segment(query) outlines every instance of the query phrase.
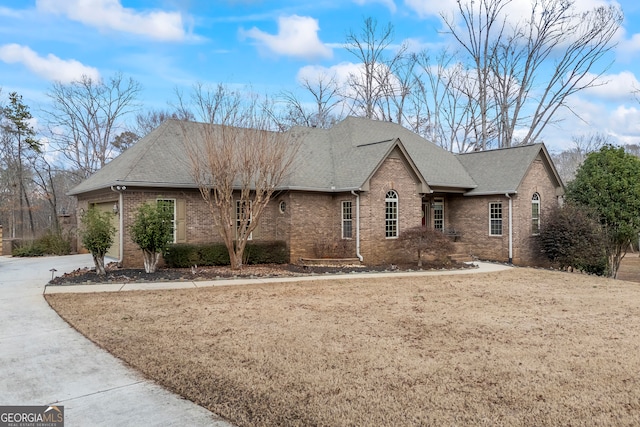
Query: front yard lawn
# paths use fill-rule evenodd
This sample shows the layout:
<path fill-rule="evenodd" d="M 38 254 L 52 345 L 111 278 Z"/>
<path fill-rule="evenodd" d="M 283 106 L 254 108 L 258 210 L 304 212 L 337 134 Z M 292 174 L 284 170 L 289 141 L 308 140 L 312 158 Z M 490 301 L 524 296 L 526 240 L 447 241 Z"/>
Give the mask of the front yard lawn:
<path fill-rule="evenodd" d="M 84 335 L 157 382 L 241 426 L 324 425 L 392 426 L 429 425 L 640 425 L 640 284 L 596 277 L 532 269 L 518 268 L 501 273 L 364 280 L 358 279 L 181 290 L 91 294 L 54 294 L 45 296 L 54 309 Z"/>

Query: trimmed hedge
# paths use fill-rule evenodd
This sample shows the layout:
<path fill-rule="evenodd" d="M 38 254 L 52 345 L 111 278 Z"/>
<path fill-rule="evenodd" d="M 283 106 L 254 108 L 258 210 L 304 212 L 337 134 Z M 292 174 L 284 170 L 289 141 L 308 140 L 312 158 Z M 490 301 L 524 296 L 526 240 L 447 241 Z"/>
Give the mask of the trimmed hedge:
<path fill-rule="evenodd" d="M 229 255 L 226 246 L 221 243 L 211 243 L 209 244 L 172 244 L 163 255 L 166 266 L 170 268 L 187 268 L 195 265 L 200 266 L 222 266 L 230 264 Z M 289 262 L 289 258 L 287 247 L 285 241 L 257 241 L 255 242 L 248 242 L 244 254 L 244 264 L 267 264 L 271 263 L 282 264 Z"/>

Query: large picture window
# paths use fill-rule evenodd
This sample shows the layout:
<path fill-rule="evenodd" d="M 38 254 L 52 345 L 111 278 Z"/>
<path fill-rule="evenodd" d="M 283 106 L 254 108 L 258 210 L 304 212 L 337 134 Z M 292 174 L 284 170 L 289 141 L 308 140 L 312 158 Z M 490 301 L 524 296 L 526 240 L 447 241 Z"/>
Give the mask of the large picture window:
<path fill-rule="evenodd" d="M 540 232 L 540 196 L 538 193 L 534 193 L 532 197 L 532 234 L 537 236 Z"/>
<path fill-rule="evenodd" d="M 352 201 L 342 201 L 342 239 L 351 239 L 353 232 L 353 222 Z"/>
<path fill-rule="evenodd" d="M 385 199 L 385 238 L 394 238 L 398 237 L 398 195 L 395 190 L 391 190 L 387 192 Z"/>
<path fill-rule="evenodd" d="M 172 243 L 176 243 L 176 199 L 157 199 L 156 202 L 158 207 L 159 207 L 164 211 L 168 213 L 171 218 L 172 228 L 172 237 L 173 235 Z"/>
<path fill-rule="evenodd" d="M 503 231 L 502 230 L 503 226 L 502 219 L 503 221 L 502 203 L 499 202 L 495 203 L 490 203 L 490 225 L 489 223 L 490 231 L 490 236 L 501 236 Z"/>

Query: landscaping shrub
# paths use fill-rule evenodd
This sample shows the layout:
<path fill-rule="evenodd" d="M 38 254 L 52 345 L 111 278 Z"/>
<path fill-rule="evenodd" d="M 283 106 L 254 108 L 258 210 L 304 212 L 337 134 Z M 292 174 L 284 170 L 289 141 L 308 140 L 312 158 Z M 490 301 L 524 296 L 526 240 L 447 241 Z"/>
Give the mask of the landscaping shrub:
<path fill-rule="evenodd" d="M 585 209 L 571 204 L 566 204 L 561 208 L 555 208 L 543 218 L 543 226 L 540 230 L 539 240 L 542 251 L 557 267 L 564 268 L 571 267 L 591 274 L 604 275 L 607 271 L 606 238 L 601 226 L 596 220 L 590 217 Z"/>
<path fill-rule="evenodd" d="M 184 268 L 197 265 L 198 259 L 198 254 L 196 245 L 188 244 L 171 244 L 163 255 L 166 266 L 172 268 Z"/>
<path fill-rule="evenodd" d="M 197 249 L 197 257 L 199 261 L 197 265 L 217 266 L 226 265 L 230 265 L 230 261 L 229 254 L 228 250 L 224 244 L 220 243 L 218 244 L 214 244 L 206 245 L 202 246 Z"/>
<path fill-rule="evenodd" d="M 12 251 L 12 256 L 21 257 L 33 257 L 44 256 L 46 253 L 43 246 L 37 241 L 33 241 L 25 242 L 23 241 L 15 246 Z"/>
<path fill-rule="evenodd" d="M 435 256 L 438 261 L 446 264 L 448 261 L 448 257 L 453 251 L 454 247 L 449 237 L 442 233 L 441 231 L 426 227 L 418 226 L 403 231 L 398 240 L 399 244 L 409 253 L 413 252 L 416 256 L 418 266 L 422 266 L 422 255 L 426 253 Z"/>
<path fill-rule="evenodd" d="M 186 268 L 194 265 L 203 266 L 215 266 L 230 265 L 230 261 L 228 251 L 226 247 L 223 243 L 211 243 L 209 244 L 176 244 L 170 245 L 164 256 L 166 266 L 172 268 Z M 286 243 L 282 241 L 267 241 L 265 242 L 249 242 L 245 250 L 244 264 L 288 263 L 288 254 Z"/>
<path fill-rule="evenodd" d="M 41 244 L 44 249 L 46 254 L 55 255 L 70 255 L 72 248 L 71 240 L 70 236 L 65 236 L 61 233 L 52 232 L 48 232 L 38 240 L 38 243 Z"/>
<path fill-rule="evenodd" d="M 245 250 L 245 264 L 267 264 L 271 263 L 276 264 L 281 264 L 289 262 L 288 256 L 289 256 L 286 244 L 284 241 L 262 241 L 260 242 L 249 242 Z"/>
<path fill-rule="evenodd" d="M 60 233 L 49 232 L 40 238 L 33 241 L 22 242 L 15 247 L 12 251 L 12 255 L 18 257 L 35 257 L 47 255 L 67 255 L 71 253 L 71 242 L 69 237 L 65 237 Z"/>

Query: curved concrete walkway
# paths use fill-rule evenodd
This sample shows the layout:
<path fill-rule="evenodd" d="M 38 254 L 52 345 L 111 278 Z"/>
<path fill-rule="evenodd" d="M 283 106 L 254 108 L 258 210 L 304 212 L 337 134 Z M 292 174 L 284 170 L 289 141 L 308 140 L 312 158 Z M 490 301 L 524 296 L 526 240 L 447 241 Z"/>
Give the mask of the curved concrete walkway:
<path fill-rule="evenodd" d="M 76 255 L 64 257 L 22 258 L 0 257 L 0 405 L 41 405 L 56 404 L 64 406 L 66 426 L 231 426 L 203 408 L 168 391 L 144 377 L 95 345 L 73 329 L 48 306 L 42 295 L 44 285 L 52 278 L 50 269 L 55 268 L 59 274 L 92 265 L 91 255 Z"/>
<path fill-rule="evenodd" d="M 343 278 L 422 276 L 449 274 L 467 274 L 505 270 L 510 266 L 478 262 L 479 268 L 449 271 L 366 273 L 339 275 L 320 275 L 285 278 L 238 279 L 192 282 L 58 286 L 44 286 L 52 277 L 51 269 L 55 269 L 55 275 L 93 265 L 90 254 L 64 257 L 22 258 L 0 257 L 0 405 L 41 405 L 56 404 L 65 406 L 65 426 L 210 426 L 227 427 L 231 425 L 205 409 L 170 392 L 142 376 L 74 330 L 51 309 L 43 298 L 43 293 L 70 292 L 92 292 L 236 285 L 293 281 L 328 280 Z"/>

